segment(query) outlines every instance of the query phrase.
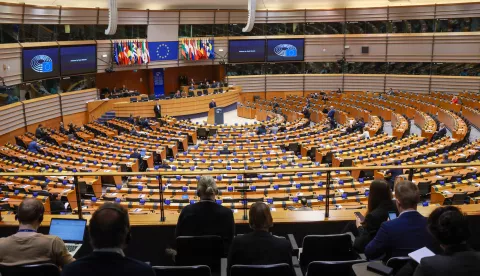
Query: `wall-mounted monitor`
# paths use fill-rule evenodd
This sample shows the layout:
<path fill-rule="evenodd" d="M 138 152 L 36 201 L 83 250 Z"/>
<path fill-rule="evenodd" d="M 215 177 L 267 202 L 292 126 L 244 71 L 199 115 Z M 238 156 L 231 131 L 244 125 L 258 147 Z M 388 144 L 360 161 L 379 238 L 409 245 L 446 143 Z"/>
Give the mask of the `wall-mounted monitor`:
<path fill-rule="evenodd" d="M 93 73 L 97 73 L 97 53 L 95 45 L 83 45 L 81 46 L 66 46 L 60 48 L 60 53 L 61 75 L 64 76 L 77 75 Z"/>
<path fill-rule="evenodd" d="M 273 62 L 296 61 L 304 61 L 304 39 L 268 39 L 267 42 L 267 62 Z"/>
<path fill-rule="evenodd" d="M 24 48 L 22 56 L 23 81 L 25 82 L 42 79 L 54 78 L 60 76 L 59 55 L 59 47 L 49 47 L 47 48 Z"/>
<path fill-rule="evenodd" d="M 229 63 L 237 63 L 260 62 L 265 62 L 265 45 L 266 41 L 263 39 L 259 40 L 229 40 L 229 50 L 228 55 Z"/>

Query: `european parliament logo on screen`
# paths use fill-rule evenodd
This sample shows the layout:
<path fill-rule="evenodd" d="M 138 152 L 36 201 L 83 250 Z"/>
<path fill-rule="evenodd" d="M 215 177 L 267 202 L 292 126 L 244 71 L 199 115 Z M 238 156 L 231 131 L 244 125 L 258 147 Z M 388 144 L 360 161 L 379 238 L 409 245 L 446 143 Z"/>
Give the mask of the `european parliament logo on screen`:
<path fill-rule="evenodd" d="M 148 46 L 150 51 L 150 55 L 151 61 L 172 60 L 177 60 L 178 58 L 178 41 L 175 41 L 171 42 L 148 42 Z"/>
<path fill-rule="evenodd" d="M 30 63 L 31 68 L 36 72 L 41 73 L 45 73 L 52 72 L 53 70 L 53 64 L 52 60 L 49 56 L 45 55 L 38 55 L 33 58 L 32 59 Z"/>
<path fill-rule="evenodd" d="M 274 49 L 275 54 L 282 57 L 296 57 L 297 55 L 297 48 L 294 46 L 290 44 L 278 44 Z"/>

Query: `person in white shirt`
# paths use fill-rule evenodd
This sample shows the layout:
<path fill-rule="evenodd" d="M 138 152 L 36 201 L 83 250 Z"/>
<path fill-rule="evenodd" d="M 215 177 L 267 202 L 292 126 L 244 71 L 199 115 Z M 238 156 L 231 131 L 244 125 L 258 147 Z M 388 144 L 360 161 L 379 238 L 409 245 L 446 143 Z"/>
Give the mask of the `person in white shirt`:
<path fill-rule="evenodd" d="M 370 134 L 367 127 L 365 127 L 363 128 L 363 132 L 358 138 L 359 140 L 366 139 L 370 139 Z"/>

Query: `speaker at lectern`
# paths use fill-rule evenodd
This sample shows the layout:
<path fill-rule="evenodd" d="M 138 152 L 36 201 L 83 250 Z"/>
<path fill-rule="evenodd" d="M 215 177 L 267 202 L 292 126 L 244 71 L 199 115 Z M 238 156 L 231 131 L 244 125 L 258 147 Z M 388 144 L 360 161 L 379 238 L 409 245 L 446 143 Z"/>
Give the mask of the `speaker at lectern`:
<path fill-rule="evenodd" d="M 207 123 L 210 124 L 224 124 L 224 117 L 223 108 L 219 107 L 214 107 L 216 108 L 211 108 L 208 113 Z"/>

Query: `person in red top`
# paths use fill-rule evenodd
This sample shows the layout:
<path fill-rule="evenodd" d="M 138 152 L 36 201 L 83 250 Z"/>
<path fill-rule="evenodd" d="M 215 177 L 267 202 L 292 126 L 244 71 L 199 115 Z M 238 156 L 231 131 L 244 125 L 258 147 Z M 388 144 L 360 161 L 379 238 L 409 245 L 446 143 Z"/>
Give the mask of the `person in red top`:
<path fill-rule="evenodd" d="M 457 96 L 453 96 L 452 101 L 451 99 L 452 104 L 458 104 L 458 97 Z"/>

